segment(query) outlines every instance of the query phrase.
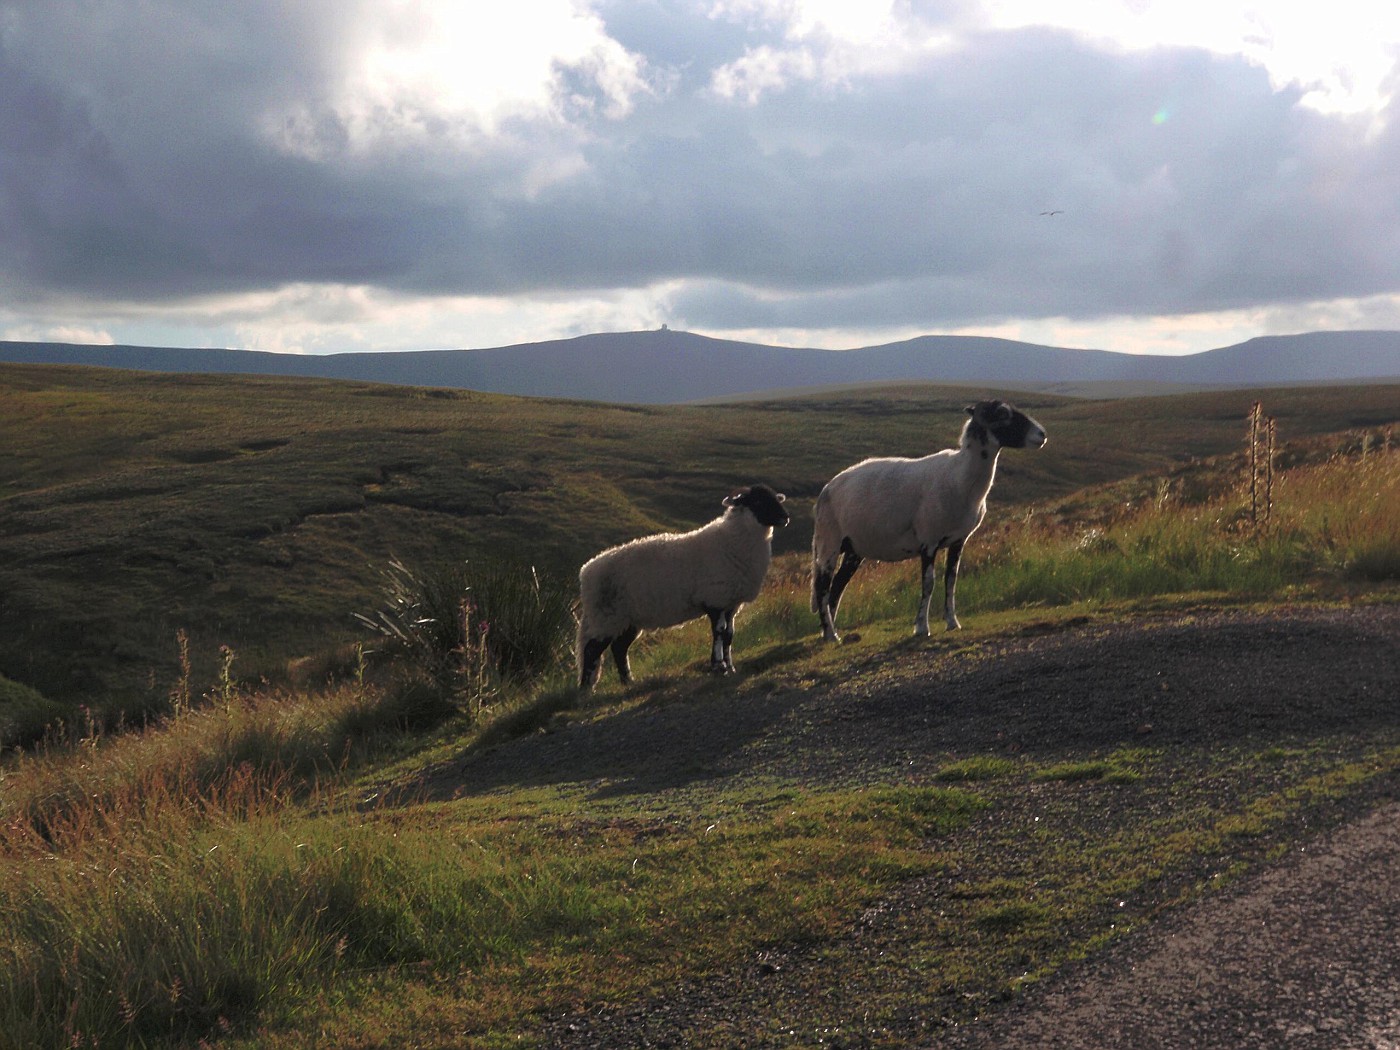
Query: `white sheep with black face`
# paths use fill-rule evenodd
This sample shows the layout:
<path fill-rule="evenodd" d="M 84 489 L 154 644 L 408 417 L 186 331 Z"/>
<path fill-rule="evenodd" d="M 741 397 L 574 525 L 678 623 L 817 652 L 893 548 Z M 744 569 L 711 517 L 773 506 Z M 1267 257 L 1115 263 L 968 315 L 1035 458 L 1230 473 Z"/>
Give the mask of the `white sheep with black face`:
<path fill-rule="evenodd" d="M 735 617 L 742 606 L 758 596 L 771 561 L 772 529 L 788 524 L 789 516 L 783 506 L 784 496 L 761 484 L 745 488 L 723 499 L 724 514 L 699 529 L 685 533 L 652 535 L 606 550 L 587 562 L 580 570 L 581 611 L 576 644 L 580 688 L 589 689 L 598 682 L 603 652 L 611 648 L 621 682 L 631 682 L 627 650 L 643 629 L 671 627 L 707 615 L 712 627 L 711 671 L 728 674 L 734 670 L 731 652 Z"/>
<path fill-rule="evenodd" d="M 839 641 L 835 620 L 842 593 L 864 559 L 894 562 L 920 557 L 922 565 L 922 592 L 914 630 L 920 637 L 929 635 L 928 617 L 934 584 L 934 562 L 939 550 L 947 550 L 944 579 L 946 624 L 950 631 L 960 627 L 954 604 L 958 563 L 965 542 L 982 523 L 1001 448 L 1043 447 L 1047 439 L 1045 429 L 1029 416 L 1000 400 L 985 400 L 969 406 L 958 447 L 919 458 L 871 458 L 843 470 L 826 484 L 816 502 L 813 543 L 812 610 L 820 615 L 825 640 Z"/>

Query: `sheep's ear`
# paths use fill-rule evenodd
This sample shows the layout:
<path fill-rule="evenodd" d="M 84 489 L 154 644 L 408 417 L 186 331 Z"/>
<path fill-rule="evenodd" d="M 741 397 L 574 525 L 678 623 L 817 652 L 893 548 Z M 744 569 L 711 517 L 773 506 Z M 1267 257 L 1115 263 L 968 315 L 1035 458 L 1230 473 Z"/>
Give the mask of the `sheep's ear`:
<path fill-rule="evenodd" d="M 776 498 L 779 503 L 785 502 L 786 498 L 785 494 L 777 493 Z"/>

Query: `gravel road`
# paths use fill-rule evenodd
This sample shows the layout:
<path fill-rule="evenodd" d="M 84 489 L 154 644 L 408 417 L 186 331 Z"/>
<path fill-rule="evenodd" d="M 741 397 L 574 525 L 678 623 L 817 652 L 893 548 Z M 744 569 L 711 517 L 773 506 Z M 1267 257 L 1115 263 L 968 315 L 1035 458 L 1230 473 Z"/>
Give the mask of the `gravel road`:
<path fill-rule="evenodd" d="M 1226 1050 L 1391 1050 L 1400 1047 L 1400 805 L 1389 803 L 1220 897 L 1210 898 L 1165 920 L 1100 957 L 1034 989 L 1009 1010 L 939 1041 L 938 1046 L 966 1050 L 1072 1050 L 1220 1048 Z"/>

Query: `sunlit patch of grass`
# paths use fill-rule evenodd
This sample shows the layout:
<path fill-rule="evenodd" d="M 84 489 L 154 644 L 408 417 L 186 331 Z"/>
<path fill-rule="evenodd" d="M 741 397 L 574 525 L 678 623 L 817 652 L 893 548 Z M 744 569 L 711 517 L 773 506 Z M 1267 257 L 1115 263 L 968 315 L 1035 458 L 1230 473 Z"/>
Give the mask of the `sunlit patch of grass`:
<path fill-rule="evenodd" d="M 891 788 L 862 792 L 788 792 L 694 820 L 473 817 L 471 807 L 362 814 L 336 806 L 320 817 L 300 816 L 286 805 L 283 781 L 245 769 L 186 807 L 149 784 L 145 820 L 103 810 L 92 821 L 51 824 L 46 838 L 13 826 L 0 841 L 0 1026 L 21 1045 L 41 1047 L 196 1037 L 294 1014 L 328 985 L 370 970 L 443 975 L 489 973 L 506 985 L 529 981 L 509 1004 L 482 999 L 476 1021 L 493 1026 L 545 1004 L 643 990 L 675 971 L 700 972 L 739 951 L 824 936 L 881 887 L 929 867 L 922 843 L 962 828 L 984 803 L 955 789 Z"/>
<path fill-rule="evenodd" d="M 1130 784 L 1140 781 L 1154 759 L 1154 752 L 1142 749 L 1122 749 L 1102 758 L 1093 758 L 1055 763 L 1036 770 L 1034 775 L 1036 779 L 1047 781 L 1073 782 L 1096 781 L 1111 784 Z"/>
<path fill-rule="evenodd" d="M 1324 464 L 1296 468 L 1280 476 L 1275 504 L 1277 542 L 1306 547 L 1319 567 L 1362 582 L 1400 579 L 1400 448 L 1369 448 L 1363 455 L 1336 459 Z"/>
<path fill-rule="evenodd" d="M 317 692 L 242 693 L 228 683 L 221 701 L 183 710 L 180 715 L 139 729 L 107 734 L 94 727 L 73 746 L 64 738 L 11 759 L 0 770 L 0 821 L 46 829 L 45 834 L 85 835 L 89 829 L 120 825 L 125 819 L 142 823 L 156 800 L 198 799 L 237 770 L 303 785 L 333 779 L 396 746 L 410 714 L 401 695 L 351 681 Z"/>

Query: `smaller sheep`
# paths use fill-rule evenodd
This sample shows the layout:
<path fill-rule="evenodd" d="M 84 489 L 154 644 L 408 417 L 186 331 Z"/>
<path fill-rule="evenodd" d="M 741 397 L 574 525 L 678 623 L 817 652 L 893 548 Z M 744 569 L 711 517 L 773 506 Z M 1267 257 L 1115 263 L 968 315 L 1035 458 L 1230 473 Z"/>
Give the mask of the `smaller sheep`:
<path fill-rule="evenodd" d="M 789 516 L 782 505 L 786 497 L 761 483 L 739 491 L 723 499 L 724 514 L 699 529 L 686 533 L 651 535 L 605 551 L 588 561 L 580 570 L 581 611 L 576 644 L 580 688 L 591 689 L 600 677 L 602 653 L 610 647 L 623 685 L 632 681 L 627 650 L 643 629 L 665 628 L 708 615 L 712 631 L 710 670 L 724 675 L 734 670 L 731 652 L 735 617 L 742 606 L 758 596 L 770 564 L 772 529 L 789 524 Z"/>

